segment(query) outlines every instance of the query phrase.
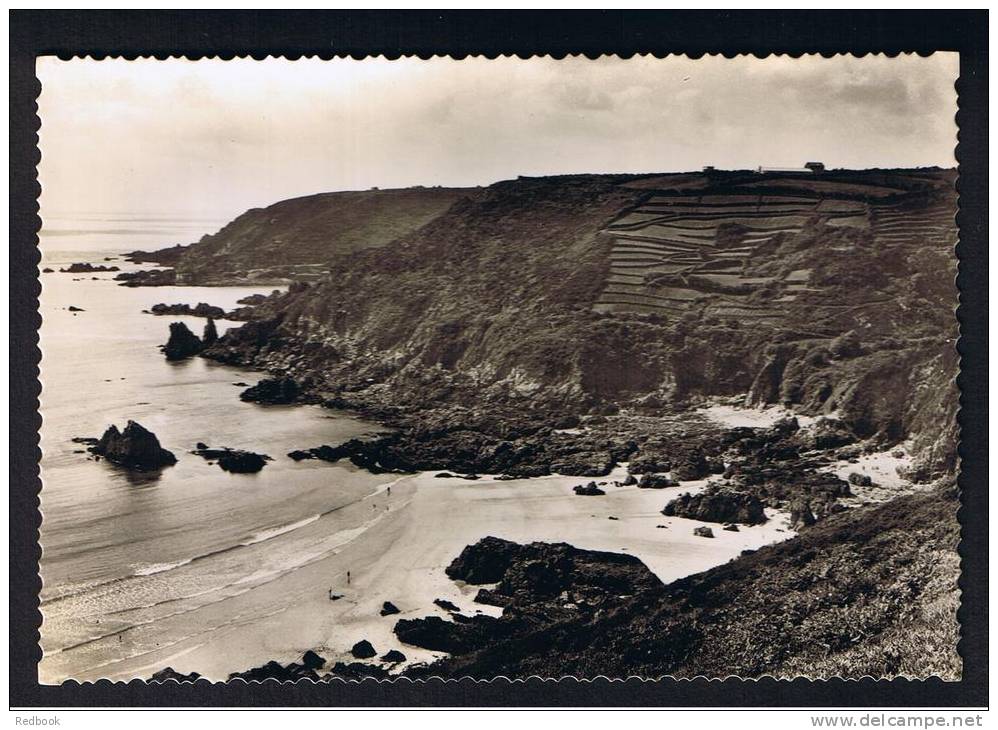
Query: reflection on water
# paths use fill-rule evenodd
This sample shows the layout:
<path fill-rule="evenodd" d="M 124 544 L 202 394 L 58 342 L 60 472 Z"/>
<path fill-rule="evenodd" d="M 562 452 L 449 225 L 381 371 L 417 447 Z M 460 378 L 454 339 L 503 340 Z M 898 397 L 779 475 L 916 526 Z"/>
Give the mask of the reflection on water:
<path fill-rule="evenodd" d="M 374 425 L 311 406 L 260 406 L 239 401 L 237 381 L 254 382 L 258 375 L 197 358 L 168 364 L 158 348 L 166 340 L 170 321 L 182 321 L 198 332 L 205 320 L 191 317 L 159 317 L 141 313 L 157 302 L 207 302 L 230 309 L 248 293 L 268 293 L 272 288 L 120 288 L 109 273 L 74 281 L 71 274 L 41 274 L 41 474 L 42 614 L 42 682 L 56 682 L 71 676 L 91 676 L 118 662 L 204 637 L 256 614 L 280 609 L 269 596 L 267 606 L 245 613 L 258 588 L 336 549 L 345 531 L 357 528 L 342 510 L 374 490 L 381 479 L 347 466 L 289 460 L 288 451 L 342 441 L 370 431 Z M 177 465 L 140 473 L 92 458 L 73 437 L 99 437 L 111 423 L 121 427 L 131 419 L 156 433 L 163 447 L 177 455 Z M 258 475 L 230 474 L 190 452 L 199 440 L 213 447 L 242 448 L 274 457 Z M 92 250 L 96 234 L 79 239 L 59 237 L 72 243 L 60 252 L 43 249 L 44 265 L 54 268 L 76 261 L 98 262 L 115 251 Z M 139 248 L 129 236 L 122 235 L 116 251 Z M 86 310 L 76 316 L 67 310 L 70 304 Z M 124 269 L 141 268 L 115 260 Z"/>

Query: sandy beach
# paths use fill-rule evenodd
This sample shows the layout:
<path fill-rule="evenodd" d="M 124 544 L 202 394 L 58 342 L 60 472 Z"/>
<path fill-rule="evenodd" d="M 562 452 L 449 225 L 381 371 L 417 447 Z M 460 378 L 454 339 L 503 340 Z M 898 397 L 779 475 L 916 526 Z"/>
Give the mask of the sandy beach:
<path fill-rule="evenodd" d="M 308 649 L 316 649 L 330 661 L 353 661 L 348 651 L 357 640 L 368 639 L 380 654 L 399 648 L 410 663 L 430 661 L 440 655 L 402 644 L 391 631 L 397 619 L 448 614 L 432 603 L 439 597 L 456 603 L 465 613 L 499 613 L 500 609 L 472 602 L 479 586 L 465 586 L 448 579 L 443 570 L 468 545 L 489 534 L 516 541 L 567 542 L 581 548 L 631 553 L 646 563 L 665 583 L 736 558 L 740 552 L 791 537 L 785 515 L 771 512 L 767 524 L 728 532 L 713 524 L 715 539 L 693 536 L 694 528 L 706 523 L 660 515 L 661 508 L 676 495 L 701 488 L 705 482 L 690 482 L 676 488 L 653 490 L 612 486 L 613 479 L 622 480 L 627 471 L 622 466 L 607 478 L 606 496 L 576 496 L 570 489 L 586 479 L 557 476 L 514 481 L 442 479 L 428 473 L 404 477 L 388 484 L 350 508 L 369 517 L 333 556 L 305 566 L 238 598 L 248 604 L 235 613 L 240 619 L 222 631 L 214 630 L 202 641 L 192 641 L 100 667 L 94 673 L 118 679 L 145 676 L 168 665 L 182 672 L 196 671 L 212 679 L 224 679 L 229 673 L 274 660 L 290 663 Z M 378 615 L 384 601 L 392 601 L 402 613 L 385 617 Z M 343 598 L 330 601 L 329 590 Z"/>

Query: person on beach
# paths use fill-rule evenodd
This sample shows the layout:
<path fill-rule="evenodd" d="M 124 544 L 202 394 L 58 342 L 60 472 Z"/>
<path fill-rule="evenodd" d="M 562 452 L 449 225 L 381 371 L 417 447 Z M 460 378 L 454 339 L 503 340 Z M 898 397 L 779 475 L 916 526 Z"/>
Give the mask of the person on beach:
<path fill-rule="evenodd" d="M 390 496 L 391 494 L 391 488 L 390 484 L 387 488 L 387 495 Z"/>
<path fill-rule="evenodd" d="M 351 580 L 351 572 L 348 570 L 346 574 L 348 586 L 350 584 Z"/>

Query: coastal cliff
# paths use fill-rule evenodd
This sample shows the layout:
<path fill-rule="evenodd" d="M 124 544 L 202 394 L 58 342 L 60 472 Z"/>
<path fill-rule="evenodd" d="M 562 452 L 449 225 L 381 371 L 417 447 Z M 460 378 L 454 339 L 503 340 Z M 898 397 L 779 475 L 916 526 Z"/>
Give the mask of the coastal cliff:
<path fill-rule="evenodd" d="M 888 446 L 911 439 L 916 447 L 915 475 L 925 481 L 951 471 L 955 466 L 956 352 L 953 172 L 930 170 L 827 173 L 819 178 L 771 178 L 750 173 L 526 178 L 499 183 L 455 202 L 423 225 L 384 243 L 380 239 L 328 258 L 328 273 L 261 309 L 255 321 L 222 337 L 205 356 L 292 375 L 319 400 L 400 421 L 431 408 L 515 411 L 560 418 L 629 411 L 652 414 L 709 396 L 742 396 L 749 405 L 780 404 L 808 414 L 836 415 L 861 437 Z M 201 242 L 184 255 L 179 271 L 210 270 L 219 247 Z M 230 254 L 247 270 L 261 254 L 248 238 L 245 255 Z M 273 234 L 294 238 L 294 227 Z"/>
<path fill-rule="evenodd" d="M 376 236 L 345 251 L 312 243 L 300 265 L 323 269 L 259 304 L 246 324 L 219 337 L 201 356 L 267 371 L 300 401 L 358 410 L 396 428 L 392 433 L 336 446 L 304 444 L 290 458 L 348 459 L 371 471 L 445 470 L 513 479 L 550 474 L 601 476 L 623 462 L 649 486 L 718 476 L 702 495 L 662 507 L 724 521 L 763 521 L 762 508 L 786 509 L 799 536 L 666 586 L 643 580 L 643 567 L 632 565 L 636 584 L 595 612 L 565 609 L 563 597 L 531 592 L 528 585 L 499 583 L 504 616 L 463 624 L 407 618 L 395 632 L 405 644 L 448 648 L 450 658 L 408 672 L 417 676 L 629 676 L 930 676 L 958 678 L 956 471 L 957 453 L 955 194 L 953 170 L 848 171 L 785 177 L 738 173 L 520 178 L 467 194 L 388 241 Z M 261 261 L 252 242 L 224 232 L 229 243 L 196 244 L 183 254 L 178 272 L 251 272 Z M 904 488 L 879 506 L 853 494 L 871 486 L 869 478 L 839 478 L 832 468 L 889 452 L 904 454 Z M 818 419 L 805 427 L 791 418 L 761 429 L 707 425 L 695 409 L 719 398 L 743 406 L 781 406 Z M 535 562 L 572 547 L 534 545 L 528 551 Z M 935 486 L 911 496 L 914 482 Z M 586 499 L 605 499 L 598 487 Z"/>
<path fill-rule="evenodd" d="M 177 255 L 175 248 L 143 255 L 134 260 L 161 261 L 176 268 L 178 283 L 192 285 L 230 285 L 236 283 L 286 283 L 293 280 L 312 280 L 324 277 L 330 257 L 386 244 L 413 231 L 443 213 L 456 201 L 475 192 L 471 189 L 435 188 L 411 188 L 407 189 L 326 193 L 283 201 L 267 207 L 249 210 L 212 235 L 206 236 Z"/>

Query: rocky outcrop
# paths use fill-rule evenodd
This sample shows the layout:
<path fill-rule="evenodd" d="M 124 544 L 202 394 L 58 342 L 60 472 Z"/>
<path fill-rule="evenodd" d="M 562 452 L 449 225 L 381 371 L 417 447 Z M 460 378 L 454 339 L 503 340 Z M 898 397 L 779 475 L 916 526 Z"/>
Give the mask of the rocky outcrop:
<path fill-rule="evenodd" d="M 196 672 L 185 674 L 175 671 L 172 667 L 167 667 L 152 674 L 148 681 L 162 683 L 171 680 L 183 683 L 186 682 L 194 682 L 203 676 Z"/>
<path fill-rule="evenodd" d="M 248 388 L 240 394 L 240 400 L 265 404 L 287 404 L 295 402 L 300 392 L 299 384 L 292 378 L 283 376 L 272 378 L 265 378 L 252 387 Z"/>
<path fill-rule="evenodd" d="M 361 640 L 353 645 L 350 652 L 355 658 L 362 659 L 372 658 L 378 654 L 370 642 L 366 640 Z"/>
<path fill-rule="evenodd" d="M 662 511 L 664 515 L 717 523 L 735 523 L 748 525 L 763 524 L 766 520 L 763 503 L 752 494 L 730 490 L 717 485 L 710 485 L 702 491 L 693 495 L 686 493 L 669 502 Z"/>
<path fill-rule="evenodd" d="M 202 337 L 203 347 L 209 347 L 217 341 L 218 337 L 217 327 L 216 326 L 213 318 L 209 317 L 205 325 Z"/>
<path fill-rule="evenodd" d="M 955 488 L 905 497 L 894 503 L 849 511 L 822 521 L 791 540 L 759 549 L 713 569 L 666 585 L 634 580 L 604 589 L 579 578 L 555 593 L 544 588 L 547 581 L 519 583 L 520 590 L 508 590 L 502 618 L 482 622 L 478 632 L 438 619 L 439 636 L 450 636 L 451 655 L 425 668 L 410 668 L 405 674 L 414 677 L 472 677 L 479 679 L 567 676 L 722 678 L 728 676 L 794 678 L 930 677 L 959 678 L 962 664 L 956 648 L 959 637 L 958 545 L 957 497 Z M 545 568 L 542 555 L 496 542 L 503 563 L 507 554 L 515 554 L 501 581 Z M 542 566 L 527 567 L 540 557 Z M 588 561 L 595 571 L 599 559 Z"/>
<path fill-rule="evenodd" d="M 125 260 L 135 264 L 149 263 L 171 267 L 176 265 L 182 256 L 190 247 L 178 244 L 177 245 L 149 252 L 138 250 L 130 252 L 124 256 Z"/>
<path fill-rule="evenodd" d="M 128 421 L 124 430 L 120 432 L 115 424 L 110 426 L 95 445 L 90 447 L 90 451 L 112 462 L 131 469 L 140 470 L 153 470 L 175 464 L 177 460 L 173 453 L 161 447 L 159 440 L 153 433 L 134 421 Z"/>
<path fill-rule="evenodd" d="M 204 302 L 200 302 L 192 308 L 189 304 L 167 304 L 161 303 L 153 305 L 149 310 L 151 314 L 162 316 L 189 316 L 204 317 L 218 319 L 222 319 L 226 318 L 226 313 L 224 309 L 220 307 L 208 304 Z"/>
<path fill-rule="evenodd" d="M 200 446 L 193 453 L 211 461 L 215 461 L 222 470 L 234 473 L 255 473 L 261 471 L 271 457 L 253 452 L 226 448 L 222 449 L 214 449 L 207 447 L 201 448 Z"/>
<path fill-rule="evenodd" d="M 478 601 L 507 607 L 500 619 L 477 614 L 471 617 L 453 614 L 453 620 L 447 621 L 435 616 L 412 620 L 401 620 L 396 624 L 395 633 L 404 643 L 435 651 L 443 651 L 453 655 L 467 654 L 500 639 L 513 637 L 538 621 L 555 622 L 561 617 L 583 613 L 589 616 L 610 611 L 629 596 L 661 587 L 661 583 L 638 559 L 627 555 L 580 550 L 569 545 L 536 543 L 522 545 L 488 536 L 474 545 L 466 547 L 447 569 L 448 577 L 471 584 L 499 583 L 493 591 L 480 591 Z"/>
<path fill-rule="evenodd" d="M 644 473 L 641 478 L 637 483 L 638 488 L 643 489 L 660 489 L 678 486 L 678 482 L 667 475 L 661 474 Z"/>
<path fill-rule="evenodd" d="M 142 270 L 134 272 L 123 272 L 116 275 L 114 279 L 121 282 L 120 286 L 133 287 L 140 287 L 173 286 L 177 284 L 176 274 L 173 269 L 155 269 L 151 270 Z"/>
<path fill-rule="evenodd" d="M 601 496 L 606 494 L 605 491 L 598 487 L 595 482 L 590 482 L 585 485 L 577 485 L 573 487 L 573 491 L 576 495 L 585 496 Z"/>
<path fill-rule="evenodd" d="M 108 272 L 116 272 L 120 271 L 119 267 L 115 266 L 96 265 L 88 263 L 74 263 L 67 267 L 58 270 L 63 273 L 85 273 Z"/>
<path fill-rule="evenodd" d="M 167 343 L 163 346 L 162 350 L 167 360 L 176 361 L 187 359 L 200 353 L 203 348 L 202 340 L 191 332 L 185 324 L 181 322 L 170 323 L 170 335 Z"/>

